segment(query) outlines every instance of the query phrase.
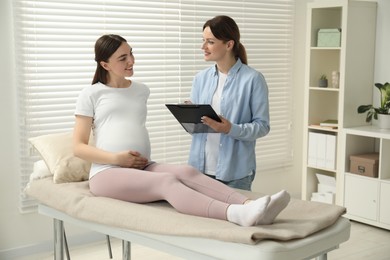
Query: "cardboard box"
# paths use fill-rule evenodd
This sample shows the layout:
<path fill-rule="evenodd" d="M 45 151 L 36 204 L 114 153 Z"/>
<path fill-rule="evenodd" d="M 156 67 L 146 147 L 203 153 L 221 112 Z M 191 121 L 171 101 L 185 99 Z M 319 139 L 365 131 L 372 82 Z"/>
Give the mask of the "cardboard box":
<path fill-rule="evenodd" d="M 333 28 L 335 29 L 319 29 L 318 34 L 317 43 L 317 47 L 340 47 L 341 43 L 341 29 L 337 28 Z"/>
<path fill-rule="evenodd" d="M 378 176 L 379 153 L 370 153 L 368 154 L 351 155 L 350 158 L 350 172 L 355 174 L 362 175 L 364 176 L 377 178 Z"/>

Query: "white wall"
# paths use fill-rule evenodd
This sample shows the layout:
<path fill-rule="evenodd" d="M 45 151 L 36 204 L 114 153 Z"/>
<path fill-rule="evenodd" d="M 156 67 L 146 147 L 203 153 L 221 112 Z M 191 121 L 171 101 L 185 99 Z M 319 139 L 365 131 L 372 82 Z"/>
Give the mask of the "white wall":
<path fill-rule="evenodd" d="M 35 214 L 27 215 L 21 215 L 18 211 L 19 182 L 17 153 L 16 116 L 15 87 L 14 61 L 12 54 L 13 50 L 12 47 L 13 43 L 11 12 L 10 0 L 0 2 L 0 29 L 1 33 L 0 44 L 0 55 L 1 59 L 0 68 L 1 88 L 2 92 L 0 96 L 0 111 L 2 126 L 0 130 L 1 135 L 0 158 L 0 172 L 1 176 L 0 187 L 1 196 L 0 197 L 0 250 L 8 249 L 32 243 L 36 241 L 33 236 L 32 232 L 37 232 L 39 239 L 47 237 L 49 228 L 45 221 L 40 217 Z"/>
<path fill-rule="evenodd" d="M 15 254 L 25 254 L 34 253 L 34 250 L 52 250 L 52 220 L 36 213 L 24 214 L 20 214 L 18 208 L 20 192 L 19 181 L 20 176 L 19 171 L 17 123 L 16 84 L 18 73 L 15 69 L 14 51 L 12 11 L 11 6 L 12 0 L 2 0 L 0 3 L 0 55 L 1 59 L 0 66 L 0 88 L 2 92 L 0 95 L 0 118 L 1 122 L 0 135 L 1 140 L 0 145 L 0 226 L 0 259 L 12 259 Z M 93 241 L 97 239 L 104 239 L 104 235 L 98 234 L 65 224 L 68 237 L 74 237 L 68 241 L 70 245 L 83 241 Z"/>
<path fill-rule="evenodd" d="M 303 121 L 302 113 L 303 109 L 303 94 L 305 50 L 305 39 L 306 5 L 307 1 L 296 0 L 294 30 L 294 48 L 293 55 L 294 59 L 293 72 L 293 80 L 292 84 L 293 90 L 293 94 L 292 98 L 293 102 L 293 116 L 292 120 L 293 124 L 293 136 L 294 158 L 292 167 L 282 170 L 266 172 L 258 172 L 252 189 L 266 194 L 271 194 L 282 189 L 288 190 L 293 197 L 300 198 L 301 188 L 302 156 L 301 148 L 303 141 L 302 137 Z"/>
<path fill-rule="evenodd" d="M 296 0 L 295 15 L 294 49 L 293 88 L 293 132 L 294 154 L 294 164 L 292 168 L 285 171 L 259 173 L 254 184 L 254 190 L 270 194 L 280 189 L 287 189 L 295 197 L 300 198 L 301 179 L 302 165 L 303 160 L 302 155 L 303 107 L 305 56 L 305 40 L 306 18 L 306 4 L 312 0 Z M 375 72 L 373 85 L 368 87 L 372 87 L 374 96 L 374 102 L 378 100 L 379 91 L 374 87 L 374 83 L 379 82 L 381 83 L 390 82 L 390 47 L 389 43 L 390 39 L 390 1 L 386 0 L 367 0 L 378 3 L 377 18 L 377 27 L 375 65 Z M 316 0 L 319 1 L 326 1 L 324 0 Z"/>
<path fill-rule="evenodd" d="M 0 152 L 0 173 L 1 177 L 0 186 L 0 259 L 10 259 L 13 254 L 31 253 L 33 249 L 51 248 L 50 241 L 52 237 L 52 220 L 34 213 L 28 214 L 20 214 L 18 208 L 19 190 L 18 157 L 17 150 L 18 140 L 17 136 L 16 99 L 16 81 L 18 74 L 14 69 L 12 19 L 11 0 L 1 0 L 0 5 L 0 55 L 1 59 L 0 68 L 1 88 L 2 92 L 0 96 L 1 141 Z M 293 99 L 294 104 L 293 108 L 294 114 L 293 120 L 294 166 L 277 172 L 263 172 L 258 174 L 254 184 L 254 190 L 266 193 L 272 193 L 281 189 L 287 189 L 296 197 L 300 197 L 300 193 L 302 162 L 301 148 L 302 144 L 302 124 L 304 68 L 305 42 L 304 34 L 306 14 L 306 0 L 297 0 L 296 7 L 295 36 L 293 83 L 294 92 Z M 390 56 L 389 46 L 390 38 L 390 0 L 378 0 L 377 50 L 376 55 L 375 82 L 381 82 L 390 81 L 390 67 L 388 63 Z M 66 226 L 69 242 L 76 242 L 95 238 L 95 235 L 75 227 Z"/>
<path fill-rule="evenodd" d="M 390 1 L 386 0 L 379 0 L 378 3 L 377 24 L 376 49 L 375 66 L 375 70 L 374 79 L 375 83 L 381 83 L 390 82 L 390 43 L 389 45 L 390 37 Z M 375 89 L 375 93 L 379 91 Z"/>

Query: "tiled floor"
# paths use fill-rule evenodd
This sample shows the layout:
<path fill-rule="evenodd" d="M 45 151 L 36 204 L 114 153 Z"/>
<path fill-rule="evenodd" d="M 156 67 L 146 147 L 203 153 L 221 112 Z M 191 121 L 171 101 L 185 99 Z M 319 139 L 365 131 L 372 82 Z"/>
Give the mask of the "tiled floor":
<path fill-rule="evenodd" d="M 390 231 L 355 222 L 352 222 L 351 236 L 349 240 L 341 245 L 339 249 L 333 251 L 328 254 L 328 260 L 390 260 Z M 101 242 L 95 243 L 78 247 L 70 248 L 71 260 L 108 260 L 109 256 L 106 243 L 103 241 Z M 180 258 L 136 244 L 132 244 L 131 253 L 132 251 L 132 260 L 179 260 Z M 121 241 L 111 237 L 111 242 L 113 253 L 113 259 L 116 260 L 122 259 L 121 250 Z M 14 259 L 17 260 L 52 260 L 53 256 L 52 252 L 48 252 L 42 254 Z"/>
<path fill-rule="evenodd" d="M 352 222 L 351 236 L 349 240 L 345 243 L 341 244 L 340 248 L 328 254 L 328 260 L 386 260 L 390 260 L 390 231 L 374 227 L 356 222 Z"/>

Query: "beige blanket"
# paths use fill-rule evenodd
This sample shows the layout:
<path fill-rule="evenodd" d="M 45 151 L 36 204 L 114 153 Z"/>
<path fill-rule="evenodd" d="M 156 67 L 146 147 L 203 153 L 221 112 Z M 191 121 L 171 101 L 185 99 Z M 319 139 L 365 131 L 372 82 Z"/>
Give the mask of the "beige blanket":
<path fill-rule="evenodd" d="M 287 240 L 303 238 L 332 224 L 345 212 L 345 208 L 338 206 L 292 199 L 288 206 L 277 218 L 274 224 L 250 227 L 241 227 L 226 221 L 205 218 L 182 214 L 177 212 L 167 202 L 160 202 L 145 204 L 136 204 L 103 197 L 95 197 L 89 192 L 88 181 L 58 184 L 54 184 L 51 177 L 32 181 L 26 190 L 27 195 L 35 198 L 41 203 L 56 209 L 76 218 L 112 226 L 138 231 L 168 235 L 191 236 L 208 238 L 239 243 L 254 244 L 264 239 Z M 252 198 L 260 197 L 261 194 L 245 191 L 241 192 Z"/>

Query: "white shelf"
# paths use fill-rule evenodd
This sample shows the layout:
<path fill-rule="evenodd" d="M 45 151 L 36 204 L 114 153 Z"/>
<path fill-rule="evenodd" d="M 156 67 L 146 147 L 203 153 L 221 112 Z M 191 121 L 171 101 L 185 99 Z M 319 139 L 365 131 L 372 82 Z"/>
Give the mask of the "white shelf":
<path fill-rule="evenodd" d="M 302 199 L 310 200 L 312 192 L 317 192 L 317 183 L 316 172 L 336 178 L 336 204 L 344 205 L 344 180 L 346 160 L 345 133 L 349 133 L 358 135 L 362 133 L 378 138 L 383 138 L 390 133 L 375 130 L 371 127 L 361 127 L 345 128 L 365 124 L 364 115 L 357 113 L 357 107 L 362 104 L 368 104 L 372 102 L 372 91 L 374 70 L 376 19 L 376 7 L 377 3 L 369 1 L 327 0 L 308 2 L 307 9 L 307 18 L 306 39 L 304 107 L 303 120 L 304 125 L 302 175 Z M 310 133 L 317 133 L 336 136 L 336 169 L 329 169 L 318 167 L 313 167 L 308 162 L 309 139 Z M 317 31 L 323 28 L 341 28 L 341 42 L 339 47 L 317 47 Z M 328 119 L 338 119 L 338 129 L 320 127 L 319 124 Z M 328 88 L 318 88 L 318 80 L 323 73 L 328 77 Z M 339 88 L 332 88 L 332 71 L 339 71 Z M 390 142 L 383 141 L 384 148 L 388 145 L 390 150 Z M 367 140 L 370 145 L 372 140 Z"/>
<path fill-rule="evenodd" d="M 385 138 L 390 139 L 390 129 L 382 129 L 375 126 L 369 125 L 367 126 L 360 126 L 356 127 L 346 128 L 344 130 L 347 134 L 351 134 L 360 135 L 371 137 L 381 138 Z"/>
<path fill-rule="evenodd" d="M 338 129 L 328 127 L 318 126 L 309 126 L 308 129 L 311 130 L 316 130 L 326 132 L 330 132 L 337 133 L 338 131 Z"/>
<path fill-rule="evenodd" d="M 332 172 L 336 173 L 336 169 L 325 168 L 321 167 L 317 167 L 309 165 L 306 166 L 309 168 L 311 168 L 315 170 L 319 170 L 323 171 Z"/>
<path fill-rule="evenodd" d="M 389 158 L 390 150 L 390 129 L 381 129 L 375 126 L 364 126 L 345 128 L 343 132 L 343 154 L 345 158 L 342 162 L 341 168 L 344 176 L 343 191 L 340 197 L 344 203 L 343 205 L 347 208 L 348 213 L 347 217 L 361 222 L 390 230 L 390 205 L 388 201 L 390 194 L 390 162 Z M 349 172 L 350 165 L 349 156 L 357 154 L 370 153 L 373 152 L 379 153 L 378 178 L 372 178 L 364 176 L 360 176 Z M 358 192 L 373 199 L 367 200 L 363 203 L 356 197 Z M 364 189 L 364 193 L 360 192 Z M 366 187 L 372 187 L 369 189 Z"/>
<path fill-rule="evenodd" d="M 331 88 L 329 87 L 325 88 L 314 86 L 308 88 L 311 90 L 318 91 L 326 91 L 335 92 L 339 92 L 339 88 Z"/>
<path fill-rule="evenodd" d="M 310 47 L 311 50 L 341 50 L 341 47 Z"/>

